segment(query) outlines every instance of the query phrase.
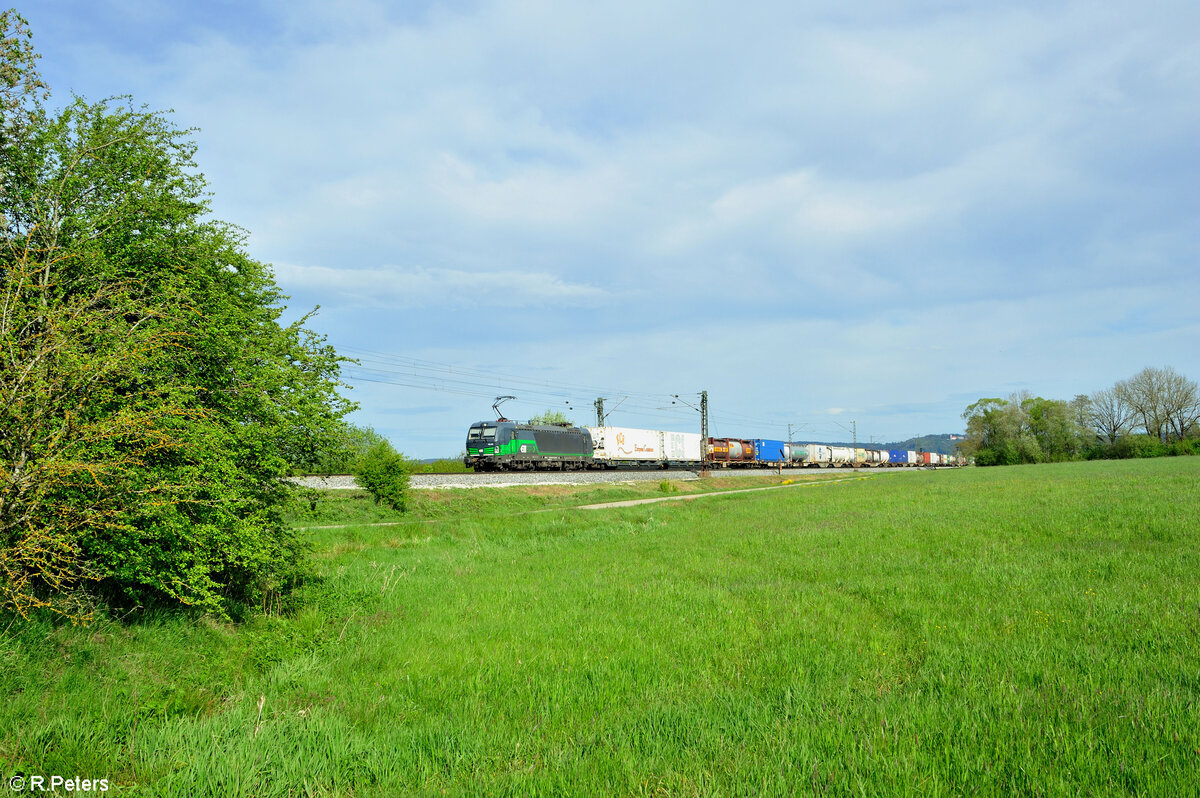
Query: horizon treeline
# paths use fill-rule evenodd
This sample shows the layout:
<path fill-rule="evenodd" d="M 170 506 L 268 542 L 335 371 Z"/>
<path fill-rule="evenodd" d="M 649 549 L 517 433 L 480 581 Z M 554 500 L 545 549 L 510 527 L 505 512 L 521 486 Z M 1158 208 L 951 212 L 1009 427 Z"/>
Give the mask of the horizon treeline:
<path fill-rule="evenodd" d="M 1200 391 L 1196 382 L 1168 367 L 1147 367 L 1133 376 L 1090 394 L 1080 394 L 1069 400 L 1043 399 L 1023 390 L 1007 398 L 983 398 L 968 406 L 962 415 L 967 424 L 967 438 L 960 446 L 961 453 L 974 458 L 976 465 L 1006 465 L 1092 459 L 1118 459 L 1200 453 Z"/>

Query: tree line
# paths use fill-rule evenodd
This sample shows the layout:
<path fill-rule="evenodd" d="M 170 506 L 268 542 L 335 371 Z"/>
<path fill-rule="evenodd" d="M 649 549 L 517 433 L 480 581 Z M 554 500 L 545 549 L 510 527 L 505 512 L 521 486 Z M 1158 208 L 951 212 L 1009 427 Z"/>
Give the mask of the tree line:
<path fill-rule="evenodd" d="M 1200 453 L 1200 392 L 1196 383 L 1169 367 L 1148 367 L 1129 378 L 1089 395 L 1079 394 L 1071 400 L 1048 400 L 1022 391 L 1007 398 L 983 398 L 968 406 L 962 415 L 967 425 L 967 439 L 959 446 L 962 453 L 974 458 L 977 465 L 997 465 L 1054 462 L 1082 459 L 1107 459 Z"/>

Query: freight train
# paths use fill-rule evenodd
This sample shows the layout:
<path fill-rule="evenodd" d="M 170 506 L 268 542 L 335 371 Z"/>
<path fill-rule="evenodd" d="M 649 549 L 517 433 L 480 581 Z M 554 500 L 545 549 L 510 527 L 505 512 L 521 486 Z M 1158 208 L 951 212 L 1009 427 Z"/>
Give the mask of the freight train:
<path fill-rule="evenodd" d="M 605 426 L 587 427 L 525 424 L 505 419 L 473 423 L 468 432 L 464 464 L 476 471 L 565 470 L 635 468 L 738 468 L 861 467 L 930 467 L 965 464 L 955 455 L 896 450 L 880 450 L 787 442 L 778 440 L 709 437 L 703 444 L 700 434 Z"/>

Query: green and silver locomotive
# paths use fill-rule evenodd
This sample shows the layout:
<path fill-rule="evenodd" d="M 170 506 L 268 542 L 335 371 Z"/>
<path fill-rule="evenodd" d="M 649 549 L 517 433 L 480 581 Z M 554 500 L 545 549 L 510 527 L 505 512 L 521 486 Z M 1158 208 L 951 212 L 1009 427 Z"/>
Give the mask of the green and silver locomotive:
<path fill-rule="evenodd" d="M 483 421 L 473 424 L 468 431 L 464 464 L 478 472 L 500 470 L 575 470 L 589 468 L 592 464 L 593 446 L 591 436 L 586 429 L 563 425 L 532 425 L 502 419 L 497 421 Z"/>

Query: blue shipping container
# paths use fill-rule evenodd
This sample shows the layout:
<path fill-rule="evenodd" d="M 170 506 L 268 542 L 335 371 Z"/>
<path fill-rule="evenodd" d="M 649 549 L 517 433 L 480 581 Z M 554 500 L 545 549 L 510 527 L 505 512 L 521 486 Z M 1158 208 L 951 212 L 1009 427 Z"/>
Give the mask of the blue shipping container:
<path fill-rule="evenodd" d="M 759 462 L 786 462 L 786 457 L 784 452 L 785 442 L 776 440 L 771 440 L 755 439 L 754 443 L 756 451 L 756 460 Z"/>
<path fill-rule="evenodd" d="M 908 463 L 908 458 L 907 451 L 893 450 L 888 450 L 888 459 L 889 463 Z"/>

